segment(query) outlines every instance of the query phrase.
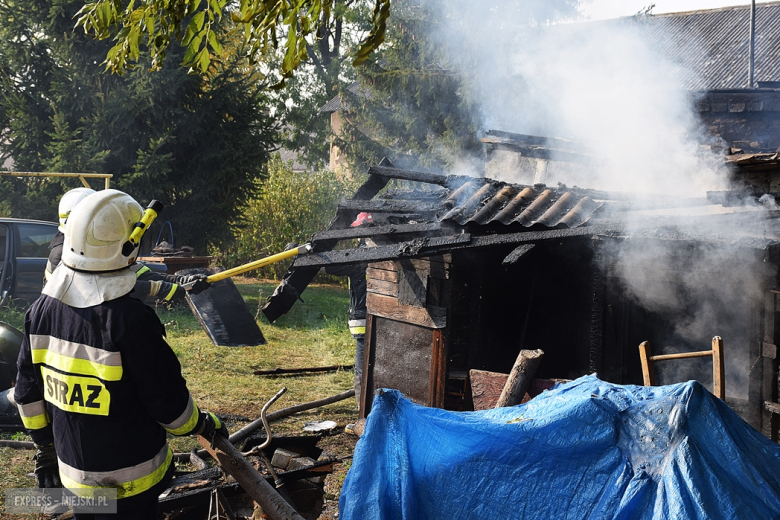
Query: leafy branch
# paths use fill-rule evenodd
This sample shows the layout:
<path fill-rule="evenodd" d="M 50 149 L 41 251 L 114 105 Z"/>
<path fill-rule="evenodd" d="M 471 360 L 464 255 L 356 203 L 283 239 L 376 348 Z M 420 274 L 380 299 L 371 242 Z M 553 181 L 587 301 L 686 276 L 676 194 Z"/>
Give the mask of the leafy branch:
<path fill-rule="evenodd" d="M 226 32 L 217 30 L 230 19 L 243 33 L 245 41 L 249 44 L 251 56 L 264 55 L 272 49 L 277 50 L 281 42 L 284 53 L 279 72 L 283 80 L 274 87 L 281 88 L 303 60 L 308 60 L 307 37 L 320 38 L 320 26 L 328 20 L 334 0 L 238 0 L 229 3 L 225 0 L 96 0 L 85 4 L 78 12 L 76 26 L 99 39 L 113 38 L 116 43 L 108 52 L 105 62 L 106 68 L 121 74 L 138 62 L 141 45 L 147 45 L 151 58 L 151 69 L 159 69 L 168 47 L 174 40 L 187 48 L 181 65 L 206 72 L 213 56 L 222 54 L 223 50 L 219 35 Z M 384 41 L 387 19 L 390 13 L 390 0 L 375 0 L 371 30 L 359 46 L 353 61 L 354 66 L 362 64 Z"/>

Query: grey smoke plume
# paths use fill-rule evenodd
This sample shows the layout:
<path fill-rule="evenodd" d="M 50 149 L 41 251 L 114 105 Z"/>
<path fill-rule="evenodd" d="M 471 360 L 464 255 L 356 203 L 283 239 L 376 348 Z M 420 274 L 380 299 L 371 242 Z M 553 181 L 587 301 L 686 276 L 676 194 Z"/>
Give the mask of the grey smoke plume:
<path fill-rule="evenodd" d="M 716 138 L 707 135 L 695 111 L 695 97 L 680 86 L 689 73 L 682 63 L 664 58 L 643 38 L 643 19 L 581 23 L 562 23 L 561 17 L 570 16 L 573 2 L 507 2 L 455 2 L 457 9 L 447 2 L 439 37 L 473 80 L 475 95 L 481 102 L 485 130 L 494 129 L 526 134 L 565 138 L 588 147 L 594 162 L 587 168 L 562 168 L 552 171 L 546 183 L 610 190 L 683 197 L 703 197 L 706 191 L 729 188 L 729 179 Z M 751 304 L 761 298 L 761 284 L 749 269 L 740 269 L 740 261 L 750 262 L 750 251 L 735 246 L 728 236 L 745 230 L 697 229 L 689 215 L 672 213 L 664 222 L 664 228 L 684 227 L 700 235 L 724 235 L 715 243 L 686 244 L 677 240 L 639 240 L 634 237 L 618 242 L 617 248 L 608 252 L 613 259 L 612 274 L 623 280 L 627 294 L 643 309 L 666 320 L 662 345 L 654 345 L 655 351 L 706 350 L 713 335 L 722 335 L 726 344 L 728 396 L 747 397 L 747 344 Z M 659 369 L 661 384 L 695 378 L 710 382 L 708 363 L 683 362 L 675 368 Z M 648 214 L 639 214 L 634 218 L 628 217 L 626 236 L 630 237 L 647 223 Z M 529 184 L 530 178 L 518 171 L 517 176 L 503 172 L 502 180 Z M 760 232 L 764 224 L 758 220 L 744 228 Z M 463 161 L 463 170 L 469 170 L 469 161 Z"/>

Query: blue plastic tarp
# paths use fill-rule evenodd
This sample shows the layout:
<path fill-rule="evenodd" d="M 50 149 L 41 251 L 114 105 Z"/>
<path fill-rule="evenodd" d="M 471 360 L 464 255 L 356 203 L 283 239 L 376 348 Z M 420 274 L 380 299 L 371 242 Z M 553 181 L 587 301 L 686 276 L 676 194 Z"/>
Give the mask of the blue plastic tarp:
<path fill-rule="evenodd" d="M 341 492 L 340 520 L 397 519 L 621 519 L 780 519 L 780 447 L 749 426 L 732 410 L 695 381 L 662 387 L 617 386 L 588 376 L 545 392 L 524 405 L 476 412 L 454 412 L 414 405 L 394 389 L 378 392 Z"/>

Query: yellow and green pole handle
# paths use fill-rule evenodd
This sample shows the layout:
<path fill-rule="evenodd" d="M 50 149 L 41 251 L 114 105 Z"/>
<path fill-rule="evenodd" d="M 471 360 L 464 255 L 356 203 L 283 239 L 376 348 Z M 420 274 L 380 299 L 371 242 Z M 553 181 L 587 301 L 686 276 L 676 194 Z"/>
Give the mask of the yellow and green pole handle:
<path fill-rule="evenodd" d="M 156 200 L 152 200 L 144 211 L 140 221 L 136 223 L 134 228 L 128 240 L 123 244 L 122 253 L 123 256 L 130 256 L 141 240 L 144 233 L 162 210 L 164 206 L 162 203 Z"/>
<path fill-rule="evenodd" d="M 294 257 L 300 254 L 305 254 L 311 252 L 312 248 L 311 244 L 307 244 L 273 255 L 230 269 L 209 276 L 205 279 L 208 283 L 212 283 L 253 270 L 290 258 Z M 192 282 L 180 285 L 186 290 L 188 290 L 197 282 Z"/>

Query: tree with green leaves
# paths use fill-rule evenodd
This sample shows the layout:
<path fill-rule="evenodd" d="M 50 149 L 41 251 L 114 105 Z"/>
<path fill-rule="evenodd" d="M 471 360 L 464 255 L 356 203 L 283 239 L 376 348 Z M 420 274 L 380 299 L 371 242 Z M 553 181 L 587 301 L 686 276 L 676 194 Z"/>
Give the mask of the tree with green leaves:
<path fill-rule="evenodd" d="M 143 203 L 155 198 L 167 205 L 159 220 L 172 222 L 177 246 L 189 244 L 201 253 L 232 238 L 231 230 L 242 221 L 241 207 L 257 191 L 257 179 L 264 174 L 264 165 L 275 146 L 277 127 L 269 114 L 268 81 L 247 58 L 248 48 L 241 38 L 222 34 L 223 53 L 211 57 L 206 73 L 190 74 L 179 65 L 186 50 L 174 47 L 157 64 L 158 71 L 150 72 L 152 58 L 142 52 L 138 55 L 140 65 L 122 76 L 105 74 L 102 62 L 111 45 L 73 30 L 73 18 L 83 4 L 77 0 L 0 0 L 0 16 L 5 21 L 0 27 L 0 117 L 4 131 L 3 157 L 13 157 L 16 171 L 60 171 L 113 173 L 112 186 L 127 192 Z M 79 184 L 73 179 L 46 179 L 4 178 L 0 192 L 0 207 L 8 207 L 13 216 L 55 220 L 57 200 L 66 190 Z"/>
<path fill-rule="evenodd" d="M 226 0 L 136 0 L 128 3 L 117 0 L 97 0 L 85 4 L 78 14 L 77 25 L 101 39 L 112 38 L 116 42 L 107 53 L 106 64 L 111 70 L 122 73 L 128 65 L 139 60 L 142 44 L 149 49 L 152 68 L 159 68 L 171 44 L 176 41 L 186 48 L 182 63 L 186 67 L 198 68 L 203 72 L 207 71 L 212 55 L 221 55 L 222 39 L 231 33 L 224 31 L 225 25 L 239 33 L 249 48 L 249 54 L 256 58 L 279 48 L 281 40 L 284 56 L 278 69 L 282 77 L 280 88 L 302 62 L 309 60 L 310 40 L 315 37 L 321 42 L 331 20 L 334 5 L 338 8 L 339 0 L 301 0 L 293 2 L 283 1 L 239 0 L 233 3 Z M 384 40 L 385 22 L 390 12 L 390 0 L 375 0 L 370 29 L 354 55 L 354 64 L 361 64 Z"/>
<path fill-rule="evenodd" d="M 284 121 L 284 130 L 281 137 L 283 148 L 298 152 L 298 161 L 316 168 L 326 167 L 329 155 L 330 127 L 328 114 L 320 113 L 319 109 L 336 94 L 343 83 L 354 82 L 356 75 L 352 57 L 366 33 L 370 32 L 370 5 L 363 0 L 334 0 L 328 20 L 322 20 L 316 35 L 307 42 L 307 61 L 301 63 L 293 76 L 286 80 L 285 88 L 271 91 L 269 95 L 277 101 L 277 117 Z M 277 54 L 270 68 L 279 69 L 281 57 Z"/>

